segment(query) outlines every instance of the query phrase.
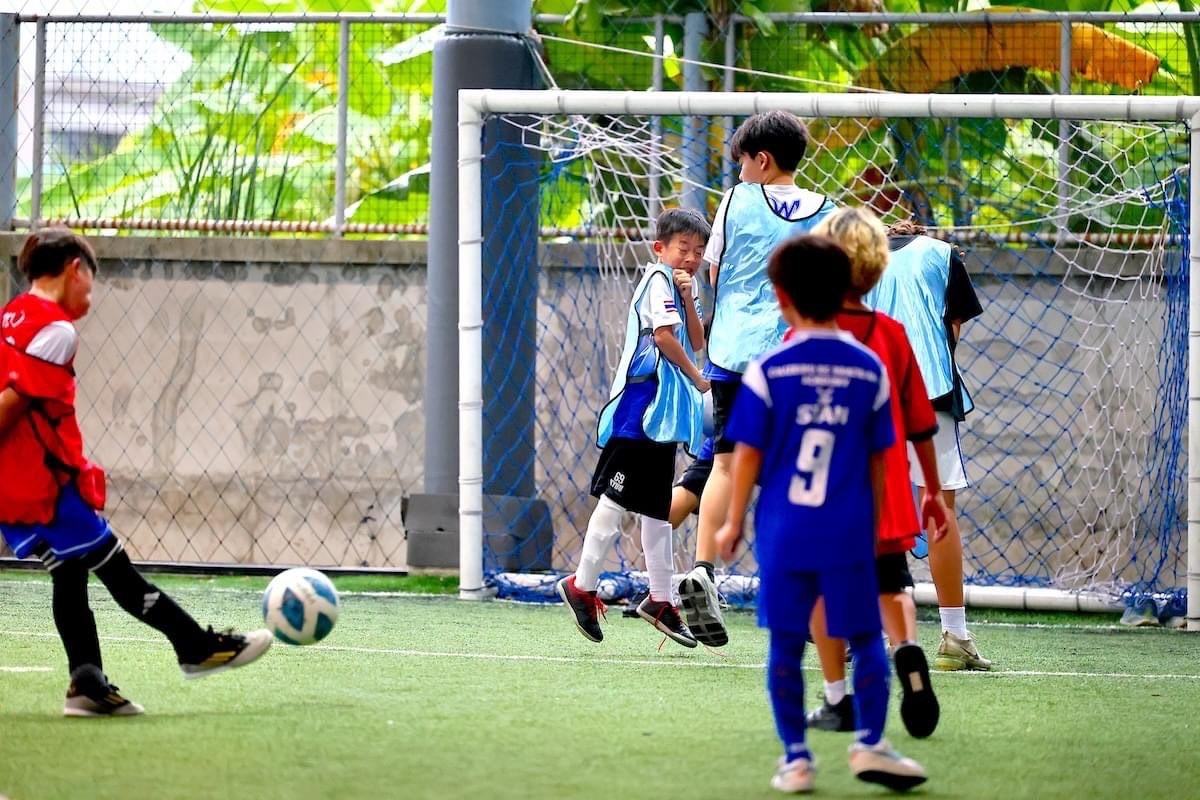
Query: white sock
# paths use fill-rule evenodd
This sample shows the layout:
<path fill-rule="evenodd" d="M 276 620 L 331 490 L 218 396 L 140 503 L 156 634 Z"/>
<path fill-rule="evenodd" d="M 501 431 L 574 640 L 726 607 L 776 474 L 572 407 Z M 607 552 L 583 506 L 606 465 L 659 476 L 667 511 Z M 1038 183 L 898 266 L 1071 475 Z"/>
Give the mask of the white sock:
<path fill-rule="evenodd" d="M 830 705 L 836 705 L 842 701 L 846 695 L 846 682 L 844 678 L 840 680 L 831 682 L 827 681 L 824 684 L 824 688 L 826 700 Z"/>
<path fill-rule="evenodd" d="M 621 521 L 624 509 L 605 495 L 601 497 L 589 520 L 578 567 L 575 574 L 575 587 L 585 591 L 596 591 L 602 565 L 620 532 Z"/>
<path fill-rule="evenodd" d="M 672 530 L 668 521 L 655 519 L 640 515 L 642 545 L 648 576 L 651 600 L 672 602 L 671 584 L 674 570 L 673 563 L 673 553 Z"/>
<path fill-rule="evenodd" d="M 964 639 L 968 636 L 966 625 L 965 607 L 943 607 L 939 608 L 942 629 L 959 638 Z"/>

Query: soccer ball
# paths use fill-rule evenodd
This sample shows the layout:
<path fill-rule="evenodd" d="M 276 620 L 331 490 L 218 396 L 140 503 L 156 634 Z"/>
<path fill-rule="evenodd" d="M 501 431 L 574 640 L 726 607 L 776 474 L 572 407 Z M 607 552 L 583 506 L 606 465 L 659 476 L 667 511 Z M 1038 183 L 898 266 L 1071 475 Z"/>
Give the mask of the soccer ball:
<path fill-rule="evenodd" d="M 338 595 L 331 581 L 321 572 L 308 568 L 293 568 L 280 573 L 271 580 L 263 595 L 262 610 L 266 625 L 280 641 L 295 645 L 312 644 L 325 638 L 333 628 L 339 613 Z"/>

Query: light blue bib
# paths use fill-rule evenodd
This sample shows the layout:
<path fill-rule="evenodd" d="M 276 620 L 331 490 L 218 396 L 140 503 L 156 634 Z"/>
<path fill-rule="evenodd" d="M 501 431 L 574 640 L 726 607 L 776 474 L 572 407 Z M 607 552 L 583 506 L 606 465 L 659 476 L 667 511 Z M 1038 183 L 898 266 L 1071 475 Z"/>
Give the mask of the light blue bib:
<path fill-rule="evenodd" d="M 789 220 L 773 211 L 762 184 L 740 183 L 733 188 L 727 203 L 724 229 L 725 241 L 717 276 L 713 321 L 708 342 L 708 358 L 715 366 L 738 373 L 743 372 L 750 361 L 780 343 L 787 326 L 780 315 L 774 293 L 767 275 L 768 261 L 773 250 L 786 239 L 809 231 L 825 216 L 836 208 L 827 198 L 812 215 L 799 220 Z"/>
<path fill-rule="evenodd" d="M 665 280 L 673 292 L 677 308 L 684 319 L 680 341 L 688 358 L 694 361 L 695 357 L 686 329 L 685 307 L 668 267 L 659 262 L 648 267 L 635 290 L 629 307 L 623 351 L 610 391 L 610 398 L 600 413 L 597 428 L 597 441 L 602 448 L 612 436 L 615 414 L 626 386 L 633 382 L 654 380 L 658 383 L 654 396 L 642 416 L 642 429 L 649 439 L 662 443 L 681 442 L 692 456 L 699 453 L 704 438 L 702 398 L 700 393 L 680 369 L 661 354 L 654 342 L 653 330 L 641 328 L 638 306 L 652 280 Z"/>
<path fill-rule="evenodd" d="M 893 317 L 904 325 L 930 398 L 936 398 L 951 393 L 954 388 L 952 361 L 944 320 L 946 291 L 948 286 L 952 249 L 950 244 L 927 236 L 917 236 L 900 248 L 890 252 L 888 265 L 876 286 L 863 299 L 865 304 Z M 973 409 L 973 403 L 965 388 L 961 387 L 964 413 Z"/>

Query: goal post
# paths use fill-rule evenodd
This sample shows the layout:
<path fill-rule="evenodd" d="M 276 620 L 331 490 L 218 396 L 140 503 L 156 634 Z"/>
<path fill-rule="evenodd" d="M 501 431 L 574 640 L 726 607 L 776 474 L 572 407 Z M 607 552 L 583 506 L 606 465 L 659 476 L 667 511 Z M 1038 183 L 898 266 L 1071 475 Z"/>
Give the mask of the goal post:
<path fill-rule="evenodd" d="M 605 399 L 629 289 L 649 253 L 652 199 L 681 198 L 687 176 L 678 168 L 686 130 L 703 129 L 713 154 L 705 213 L 711 217 L 728 167 L 721 119 L 783 108 L 810 122 L 815 136 L 797 176 L 842 204 L 869 204 L 888 221 L 917 211 L 938 235 L 984 254 L 975 260 L 994 312 L 967 327 L 959 357 L 979 407 L 966 426 L 978 487 L 963 491 L 964 540 L 972 602 L 1028 607 L 1100 607 L 1125 594 L 1188 593 L 1188 626 L 1200 630 L 1200 458 L 1200 375 L 1200 260 L 1193 243 L 1200 206 L 1189 166 L 1200 161 L 1200 97 L 1145 97 L 464 90 L 459 94 L 460 578 L 462 596 L 548 597 L 553 575 L 569 570 L 591 506 L 586 488 L 597 453 L 587 435 Z M 503 365 L 484 365 L 483 336 L 488 315 L 538 314 L 537 383 L 524 394 L 536 408 L 538 494 L 553 538 L 536 545 L 513 536 L 485 488 L 485 398 L 504 377 Z M 538 309 L 490 309 L 484 270 L 484 225 L 522 212 L 488 191 L 496 182 L 484 170 L 489 119 L 516 126 L 542 160 Z M 636 541 L 615 556 L 601 589 L 618 595 L 640 581 Z M 734 600 L 753 598 L 755 566 L 749 561 L 732 567 L 721 590 Z M 1061 149 L 1056 119 L 1081 123 Z M 545 550 L 529 571 L 519 565 L 536 548 Z M 584 331 L 601 341 L 574 349 Z M 712 124 L 672 124 L 697 116 Z M 1060 149 L 1074 160 L 1060 171 Z M 691 552 L 685 535 L 676 555 Z"/>

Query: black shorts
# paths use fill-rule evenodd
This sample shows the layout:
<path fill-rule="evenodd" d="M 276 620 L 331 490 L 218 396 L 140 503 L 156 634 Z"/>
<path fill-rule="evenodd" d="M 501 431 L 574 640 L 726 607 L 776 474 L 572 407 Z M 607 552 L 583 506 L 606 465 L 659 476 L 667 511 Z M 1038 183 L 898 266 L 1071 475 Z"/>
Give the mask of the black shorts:
<path fill-rule="evenodd" d="M 674 485 L 683 488 L 698 498 L 701 497 L 713 467 L 713 458 L 693 460 Z M 693 513 L 698 513 L 698 508 Z"/>
<path fill-rule="evenodd" d="M 893 553 L 877 556 L 875 562 L 879 594 L 893 594 L 900 593 L 915 584 L 908 568 L 907 553 Z"/>
<path fill-rule="evenodd" d="M 591 485 L 591 496 L 596 497 L 607 496 L 626 510 L 659 520 L 669 519 L 677 447 L 675 443 L 662 443 L 645 440 L 615 437 L 610 439 L 601 452 Z"/>
<path fill-rule="evenodd" d="M 734 379 L 715 379 L 711 381 L 711 388 L 713 403 L 713 426 L 714 454 L 727 454 L 733 452 L 735 443 L 725 437 L 725 429 L 730 419 L 735 398 L 741 386 L 741 377 Z"/>

